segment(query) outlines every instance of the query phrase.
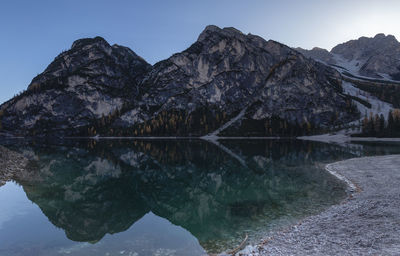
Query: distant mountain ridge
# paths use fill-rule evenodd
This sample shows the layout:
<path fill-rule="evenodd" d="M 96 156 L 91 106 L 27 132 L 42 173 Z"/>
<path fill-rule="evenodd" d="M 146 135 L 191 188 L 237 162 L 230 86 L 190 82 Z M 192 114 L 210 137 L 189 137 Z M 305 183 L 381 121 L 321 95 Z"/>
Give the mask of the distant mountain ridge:
<path fill-rule="evenodd" d="M 358 75 L 375 78 L 380 78 L 396 80 L 400 81 L 400 44 L 393 35 L 386 35 L 381 33 L 372 38 L 362 37 L 356 40 L 352 40 L 335 46 L 330 52 L 324 49 L 318 48 L 317 47 L 310 50 L 306 50 L 301 48 L 295 48 L 300 52 L 306 56 L 322 61 L 328 64 L 332 64 L 340 66 L 344 68 L 348 71 Z"/>
<path fill-rule="evenodd" d="M 111 46 L 101 37 L 76 40 L 69 51 L 61 53 L 47 68 L 43 73 L 34 78 L 26 91 L 1 105 L 0 119 L 3 132 L 25 136 L 201 136 L 207 135 L 220 136 L 295 136 L 321 132 L 358 119 L 360 114 L 352 98 L 343 91 L 341 74 L 332 67 L 305 57 L 301 53 L 273 40 L 268 41 L 251 34 L 246 35 L 236 29 L 208 26 L 199 36 L 198 40 L 187 49 L 152 66 L 128 48 L 116 45 Z"/>

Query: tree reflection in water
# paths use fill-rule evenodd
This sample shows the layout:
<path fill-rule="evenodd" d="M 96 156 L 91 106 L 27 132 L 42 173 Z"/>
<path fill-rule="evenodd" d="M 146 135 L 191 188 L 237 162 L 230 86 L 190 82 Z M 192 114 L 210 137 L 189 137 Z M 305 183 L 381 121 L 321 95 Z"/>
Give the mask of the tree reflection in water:
<path fill-rule="evenodd" d="M 63 229 L 70 240 L 97 243 L 107 234 L 113 234 L 125 231 L 150 212 L 184 228 L 197 238 L 202 247 L 209 253 L 218 252 L 238 245 L 247 232 L 254 243 L 271 229 L 289 224 L 302 217 L 316 212 L 339 201 L 345 196 L 343 185 L 322 170 L 320 162 L 351 157 L 349 150 L 338 146 L 293 140 L 239 140 L 221 141 L 221 145 L 230 150 L 230 155 L 217 145 L 200 140 L 99 140 L 70 140 L 57 145 L 33 144 L 15 147 L 33 160 L 30 171 L 24 172 L 16 180 L 23 188 L 30 200 L 39 206 L 42 211 L 55 226 Z"/>

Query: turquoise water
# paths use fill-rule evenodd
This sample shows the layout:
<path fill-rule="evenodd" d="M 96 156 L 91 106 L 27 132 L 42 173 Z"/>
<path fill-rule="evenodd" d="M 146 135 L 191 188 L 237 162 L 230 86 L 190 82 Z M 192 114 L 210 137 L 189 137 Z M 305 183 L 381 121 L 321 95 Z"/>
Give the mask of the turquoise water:
<path fill-rule="evenodd" d="M 344 186 L 322 169 L 325 163 L 360 156 L 400 153 L 400 144 L 357 143 L 346 147 L 328 144 L 291 140 L 226 140 L 216 144 L 198 140 L 110 140 L 104 141 L 82 140 L 69 140 L 56 143 L 9 143 L 5 146 L 23 154 L 31 160 L 28 170 L 21 173 L 12 181 L 0 188 L 0 255 L 203 255 L 207 253 L 215 253 L 234 248 L 249 234 L 249 243 L 256 243 L 270 231 L 286 227 L 306 216 L 317 213 L 333 204 L 340 202 L 345 197 Z"/>

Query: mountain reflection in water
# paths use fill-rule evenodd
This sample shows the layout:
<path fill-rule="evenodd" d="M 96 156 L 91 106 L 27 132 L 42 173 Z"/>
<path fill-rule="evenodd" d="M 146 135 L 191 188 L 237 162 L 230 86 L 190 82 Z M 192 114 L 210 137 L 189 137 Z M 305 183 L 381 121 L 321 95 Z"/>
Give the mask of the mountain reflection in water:
<path fill-rule="evenodd" d="M 21 152 L 33 160 L 30 170 L 22 173 L 15 181 L 22 186 L 28 198 L 37 205 L 53 225 L 64 230 L 67 237 L 72 241 L 87 242 L 95 245 L 107 234 L 114 234 L 126 231 L 134 224 L 151 217 L 158 216 L 190 232 L 204 249 L 209 253 L 219 252 L 237 246 L 247 233 L 250 237 L 250 241 L 255 242 L 272 229 L 288 225 L 302 217 L 315 213 L 341 200 L 345 195 L 343 185 L 321 169 L 322 162 L 352 157 L 351 150 L 333 145 L 293 140 L 228 140 L 220 142 L 225 151 L 220 146 L 200 140 L 109 140 L 105 141 L 83 140 L 70 140 L 58 145 L 31 144 L 27 145 L 13 146 L 14 150 Z"/>

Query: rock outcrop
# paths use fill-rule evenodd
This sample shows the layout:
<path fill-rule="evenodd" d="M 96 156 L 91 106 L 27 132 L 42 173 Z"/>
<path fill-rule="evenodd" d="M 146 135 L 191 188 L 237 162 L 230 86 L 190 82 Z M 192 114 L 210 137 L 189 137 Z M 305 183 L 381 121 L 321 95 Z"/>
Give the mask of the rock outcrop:
<path fill-rule="evenodd" d="M 322 48 L 316 47 L 312 48 L 314 49 L 309 50 L 298 47 L 299 48 L 295 48 L 295 49 L 307 57 L 312 58 L 316 60 L 321 61 L 327 64 L 336 64 L 336 62 L 334 58 L 334 55 L 332 54 L 327 50 Z"/>
<path fill-rule="evenodd" d="M 349 61 L 355 61 L 357 66 L 359 66 L 359 72 L 361 75 L 380 78 L 384 77 L 385 74 L 390 76 L 393 79 L 400 80 L 400 44 L 393 35 L 386 36 L 383 34 L 378 34 L 373 38 L 362 37 L 357 40 L 352 40 L 334 47 L 331 52 L 342 56 Z"/>
<path fill-rule="evenodd" d="M 255 35 L 246 35 L 233 28 L 220 28 L 209 25 L 200 35 L 197 41 L 186 50 L 156 64 L 152 67 L 128 48 L 115 45 L 111 47 L 103 38 L 84 39 L 74 42 L 70 50 L 59 55 L 43 73 L 34 78 L 27 91 L 1 105 L 3 130 L 20 135 L 92 136 L 97 135 L 122 136 L 203 136 L 217 130 L 219 134 L 238 136 L 298 135 L 315 132 L 357 119 L 359 115 L 349 99 L 342 94 L 341 77 L 337 71 L 319 62 L 306 58 L 297 51 L 272 40 L 267 41 Z M 232 119 L 236 121 L 224 129 L 220 128 Z"/>
<path fill-rule="evenodd" d="M 155 107 L 159 111 L 173 109 L 180 109 L 195 113 L 202 105 L 214 111 L 215 116 L 220 112 L 230 117 L 237 115 L 242 109 L 247 109 L 243 118 L 237 122 L 236 129 L 231 131 L 231 135 L 253 133 L 261 136 L 264 131 L 250 131 L 245 127 L 248 122 L 256 122 L 263 126 L 266 121 L 275 116 L 292 124 L 308 122 L 319 125 L 332 125 L 338 113 L 340 120 L 350 120 L 353 116 L 346 110 L 346 102 L 341 96 L 341 79 L 339 74 L 329 67 L 308 59 L 286 46 L 272 40 L 266 41 L 258 36 L 250 35 L 245 35 L 233 28 L 227 28 L 221 29 L 214 26 L 208 26 L 201 34 L 196 42 L 189 48 L 156 65 L 144 81 L 143 86 L 149 88 L 146 106 Z M 220 125 L 217 119 L 210 122 L 215 123 Z M 212 114 L 206 118 L 213 118 Z M 205 134 L 211 130 L 204 130 Z"/>
<path fill-rule="evenodd" d="M 329 52 L 326 50 L 319 48 L 315 48 L 311 50 L 307 50 L 296 48 L 298 50 L 306 56 L 312 58 L 322 61 L 329 64 L 339 65 L 355 75 L 360 75 L 375 78 L 387 78 L 395 80 L 400 80 L 400 42 L 392 35 L 377 34 L 374 38 L 362 37 L 356 40 L 351 40 L 336 46 Z"/>
<path fill-rule="evenodd" d="M 110 46 L 101 36 L 91 39 L 81 39 L 74 42 L 70 50 L 62 53 L 48 66 L 44 72 L 34 78 L 26 91 L 0 106 L 2 113 L 1 123 L 4 130 L 23 135 L 34 135 L 54 133 L 61 135 L 75 135 L 86 129 L 95 120 L 99 119 L 103 116 L 113 115 L 127 103 L 133 101 L 139 92 L 139 85 L 144 76 L 151 67 L 150 65 L 128 48 L 116 45 Z"/>

